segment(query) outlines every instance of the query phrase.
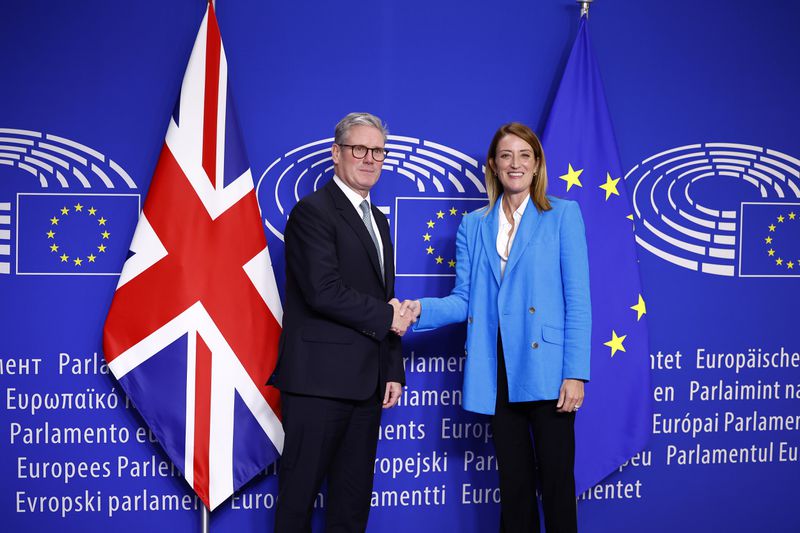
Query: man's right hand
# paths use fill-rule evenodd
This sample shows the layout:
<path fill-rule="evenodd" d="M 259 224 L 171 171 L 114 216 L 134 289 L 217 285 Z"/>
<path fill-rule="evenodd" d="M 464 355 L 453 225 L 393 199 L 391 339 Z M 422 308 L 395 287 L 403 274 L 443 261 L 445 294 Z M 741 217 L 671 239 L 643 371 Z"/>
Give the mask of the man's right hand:
<path fill-rule="evenodd" d="M 399 336 L 403 336 L 412 322 L 414 321 L 413 313 L 407 313 L 402 311 L 402 305 L 398 299 L 394 298 L 389 301 L 389 303 L 393 308 L 393 321 L 390 329 Z"/>
<path fill-rule="evenodd" d="M 405 317 L 410 314 L 411 318 L 411 323 L 416 322 L 421 313 L 421 302 L 418 300 L 406 300 L 401 303 L 400 315 Z"/>

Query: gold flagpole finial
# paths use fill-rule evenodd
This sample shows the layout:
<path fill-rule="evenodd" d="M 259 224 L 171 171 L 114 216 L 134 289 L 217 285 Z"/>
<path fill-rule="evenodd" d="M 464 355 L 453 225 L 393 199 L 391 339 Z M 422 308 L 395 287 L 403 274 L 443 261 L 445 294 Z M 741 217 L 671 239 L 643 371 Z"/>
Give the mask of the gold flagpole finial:
<path fill-rule="evenodd" d="M 580 6 L 581 7 L 580 14 L 581 17 L 585 16 L 588 17 L 590 4 L 595 0 L 577 0 L 577 2 Z"/>

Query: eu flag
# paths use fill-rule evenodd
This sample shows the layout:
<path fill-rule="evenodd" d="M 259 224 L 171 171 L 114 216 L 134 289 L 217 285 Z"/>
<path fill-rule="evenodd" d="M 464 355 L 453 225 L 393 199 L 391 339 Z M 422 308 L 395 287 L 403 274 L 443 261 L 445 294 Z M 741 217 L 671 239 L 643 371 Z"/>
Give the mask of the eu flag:
<path fill-rule="evenodd" d="M 411 198 L 397 197 L 396 201 L 395 216 L 395 230 L 396 276 L 455 276 L 455 234 L 464 215 L 487 204 L 486 198 Z"/>
<path fill-rule="evenodd" d="M 651 414 L 648 338 L 645 321 L 646 305 L 641 289 L 634 240 L 631 205 L 624 185 L 617 147 L 598 67 L 591 49 L 586 16 L 581 21 L 543 136 L 550 191 L 554 195 L 578 201 L 585 221 L 589 253 L 593 326 L 591 362 L 591 380 L 586 387 L 586 399 L 576 420 L 576 491 L 580 494 L 604 478 L 630 457 L 645 447 L 648 439 Z"/>
<path fill-rule="evenodd" d="M 799 203 L 779 202 L 769 202 L 755 203 L 745 202 L 741 204 L 740 263 L 739 273 L 741 277 L 795 277 L 800 276 L 800 208 Z"/>
<path fill-rule="evenodd" d="M 140 207 L 140 198 L 137 194 L 19 193 L 17 202 L 18 214 L 18 233 L 17 274 L 62 275 L 118 275 L 128 252 L 128 248 Z"/>

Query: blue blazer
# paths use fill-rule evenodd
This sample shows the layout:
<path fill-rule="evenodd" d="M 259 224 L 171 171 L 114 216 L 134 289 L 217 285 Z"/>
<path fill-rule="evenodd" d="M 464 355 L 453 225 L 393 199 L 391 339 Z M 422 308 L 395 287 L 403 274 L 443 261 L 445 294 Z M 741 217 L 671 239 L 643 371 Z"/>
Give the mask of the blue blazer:
<path fill-rule="evenodd" d="M 496 244 L 502 201 L 500 197 L 487 217 L 485 207 L 464 216 L 457 233 L 456 282 L 450 295 L 442 298 L 421 298 L 422 311 L 414 330 L 423 331 L 467 320 L 466 361 L 463 388 L 463 408 L 479 413 L 494 414 L 497 386 L 497 331 L 501 331 L 511 402 L 557 399 L 564 378 L 588 380 L 590 372 L 591 313 L 588 258 L 583 220 L 577 202 L 550 197 L 552 210 L 539 213 L 531 200 L 524 212 L 502 278 Z"/>

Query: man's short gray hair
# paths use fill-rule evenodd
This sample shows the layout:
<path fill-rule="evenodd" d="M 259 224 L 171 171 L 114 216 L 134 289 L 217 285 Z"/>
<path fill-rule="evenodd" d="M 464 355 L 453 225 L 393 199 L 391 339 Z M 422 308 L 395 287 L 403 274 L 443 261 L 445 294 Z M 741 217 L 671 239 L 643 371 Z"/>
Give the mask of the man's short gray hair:
<path fill-rule="evenodd" d="M 349 114 L 339 121 L 335 128 L 335 134 L 334 143 L 339 144 L 345 143 L 347 135 L 350 129 L 355 126 L 368 126 L 378 129 L 381 133 L 385 143 L 388 135 L 388 130 L 385 124 L 383 124 L 380 118 L 369 113 L 361 112 L 355 112 Z"/>

